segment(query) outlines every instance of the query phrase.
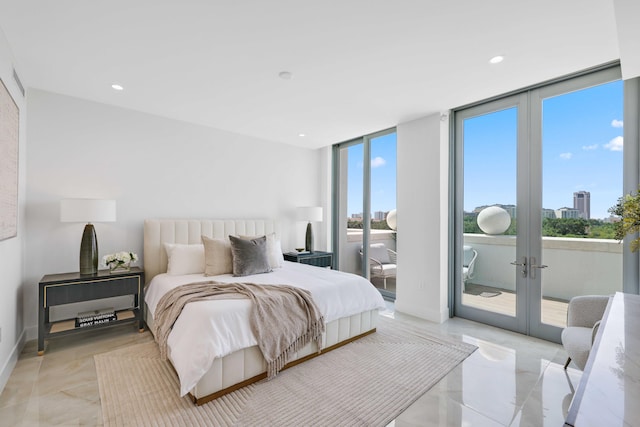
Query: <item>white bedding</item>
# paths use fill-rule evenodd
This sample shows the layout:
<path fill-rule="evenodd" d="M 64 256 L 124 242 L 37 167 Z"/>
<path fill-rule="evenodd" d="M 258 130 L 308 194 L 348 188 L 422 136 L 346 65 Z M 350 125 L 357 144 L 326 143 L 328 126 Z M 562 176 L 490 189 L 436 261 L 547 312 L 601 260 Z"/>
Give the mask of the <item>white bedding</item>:
<path fill-rule="evenodd" d="M 175 324 L 168 338 L 168 353 L 181 382 L 181 396 L 187 394 L 210 368 L 215 358 L 223 357 L 238 350 L 258 344 L 249 325 L 249 313 L 252 303 L 246 299 L 240 300 L 217 300 L 196 302 L 187 304 Z M 270 273 L 241 277 L 234 277 L 229 274 L 207 277 L 202 274 L 175 276 L 164 274 L 156 275 L 149 284 L 145 292 L 145 301 L 152 317 L 161 297 L 172 288 L 192 282 L 213 280 L 227 283 L 242 282 L 265 284 L 285 284 L 299 287 L 310 291 L 315 302 L 324 316 L 326 323 L 365 311 L 384 308 L 384 302 L 379 292 L 365 279 L 357 275 L 291 262 L 284 262 L 284 267 L 276 269 Z"/>

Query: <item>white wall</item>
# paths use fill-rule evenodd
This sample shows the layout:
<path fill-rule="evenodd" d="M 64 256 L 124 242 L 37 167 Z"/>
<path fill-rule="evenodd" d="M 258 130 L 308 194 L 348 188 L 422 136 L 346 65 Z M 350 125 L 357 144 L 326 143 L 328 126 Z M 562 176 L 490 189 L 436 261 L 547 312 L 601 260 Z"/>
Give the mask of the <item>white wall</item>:
<path fill-rule="evenodd" d="M 26 105 L 23 97 L 13 78 L 12 53 L 2 32 L 0 29 L 0 77 L 12 96 L 20 111 L 19 148 L 19 183 L 18 206 L 18 228 L 17 237 L 0 241 L 0 281 L 2 292 L 0 300 L 0 391 L 3 389 L 16 362 L 25 340 L 23 324 L 23 247 L 25 240 L 25 207 L 26 145 Z"/>
<path fill-rule="evenodd" d="M 447 232 L 448 224 L 447 201 L 448 171 L 448 132 L 447 121 L 441 121 L 440 113 L 397 125 L 397 239 L 398 257 L 396 310 L 437 322 L 443 322 L 448 318 L 447 297 L 447 253 L 448 241 Z"/>
<path fill-rule="evenodd" d="M 295 207 L 300 206 L 321 205 L 320 152 L 238 135 L 214 129 L 37 90 L 29 90 L 28 95 L 29 116 L 28 127 L 29 136 L 26 216 L 27 220 L 25 317 L 31 339 L 37 335 L 37 283 L 44 274 L 77 271 L 80 240 L 84 224 L 59 222 L 59 201 L 64 198 L 78 197 L 115 199 L 117 203 L 117 223 L 95 223 L 100 255 L 120 250 L 131 250 L 143 257 L 143 220 L 150 217 L 163 218 L 276 218 L 280 220 L 284 251 L 303 243 L 303 225 L 295 222 Z M 318 232 L 318 248 L 326 246 Z M 52 318 L 61 317 L 61 311 L 56 314 L 52 308 Z"/>

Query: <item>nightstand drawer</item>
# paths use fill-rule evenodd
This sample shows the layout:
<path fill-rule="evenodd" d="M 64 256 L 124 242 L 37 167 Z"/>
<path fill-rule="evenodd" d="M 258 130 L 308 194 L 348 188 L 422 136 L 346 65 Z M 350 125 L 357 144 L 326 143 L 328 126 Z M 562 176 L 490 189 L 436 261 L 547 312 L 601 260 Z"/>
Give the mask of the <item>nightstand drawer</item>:
<path fill-rule="evenodd" d="M 322 267 L 331 267 L 332 263 L 332 257 L 329 253 L 329 255 L 320 256 L 311 258 L 304 258 L 300 259 L 299 263 L 305 264 Z"/>
<path fill-rule="evenodd" d="M 333 255 L 331 252 L 319 251 L 313 251 L 315 252 L 295 253 L 285 253 L 284 258 L 285 260 L 294 262 L 316 266 L 321 267 L 333 267 L 333 261 L 332 263 Z"/>
<path fill-rule="evenodd" d="M 109 279 L 99 280 L 92 280 L 84 282 L 77 282 L 53 284 L 44 286 L 44 307 L 73 303 L 132 294 L 140 294 L 141 281 L 139 276 L 134 276 L 130 277 L 119 277 L 118 280 Z"/>

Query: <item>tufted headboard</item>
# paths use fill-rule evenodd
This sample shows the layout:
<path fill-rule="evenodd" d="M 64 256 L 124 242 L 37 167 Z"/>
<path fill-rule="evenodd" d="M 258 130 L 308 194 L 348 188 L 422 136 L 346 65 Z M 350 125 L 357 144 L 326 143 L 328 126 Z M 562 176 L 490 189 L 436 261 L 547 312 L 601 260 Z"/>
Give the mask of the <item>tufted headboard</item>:
<path fill-rule="evenodd" d="M 144 223 L 144 245 L 143 250 L 145 277 L 147 284 L 155 275 L 167 272 L 167 256 L 164 247 L 164 243 L 201 244 L 201 235 L 216 238 L 224 238 L 230 235 L 262 235 L 274 232 L 279 234 L 278 226 L 275 220 L 256 220 L 238 219 L 234 220 L 196 219 L 146 219 Z"/>

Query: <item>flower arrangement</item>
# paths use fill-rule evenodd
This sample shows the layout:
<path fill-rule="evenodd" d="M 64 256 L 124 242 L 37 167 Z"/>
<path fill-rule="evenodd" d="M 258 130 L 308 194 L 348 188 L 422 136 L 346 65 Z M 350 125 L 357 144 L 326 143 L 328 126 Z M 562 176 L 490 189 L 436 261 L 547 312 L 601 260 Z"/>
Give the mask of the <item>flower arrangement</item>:
<path fill-rule="evenodd" d="M 104 255 L 102 260 L 103 264 L 108 267 L 110 271 L 113 271 L 121 269 L 124 270 L 129 270 L 131 262 L 134 262 L 138 260 L 138 255 L 132 252 L 121 251 L 113 254 Z"/>
<path fill-rule="evenodd" d="M 634 234 L 640 231 L 640 191 L 634 195 L 629 194 L 619 198 L 617 204 L 609 209 L 609 212 L 617 216 L 622 217 L 620 221 L 616 223 L 616 239 L 621 240 L 628 234 Z M 630 242 L 630 250 L 633 252 L 637 252 L 640 247 L 640 238 L 636 238 Z"/>

